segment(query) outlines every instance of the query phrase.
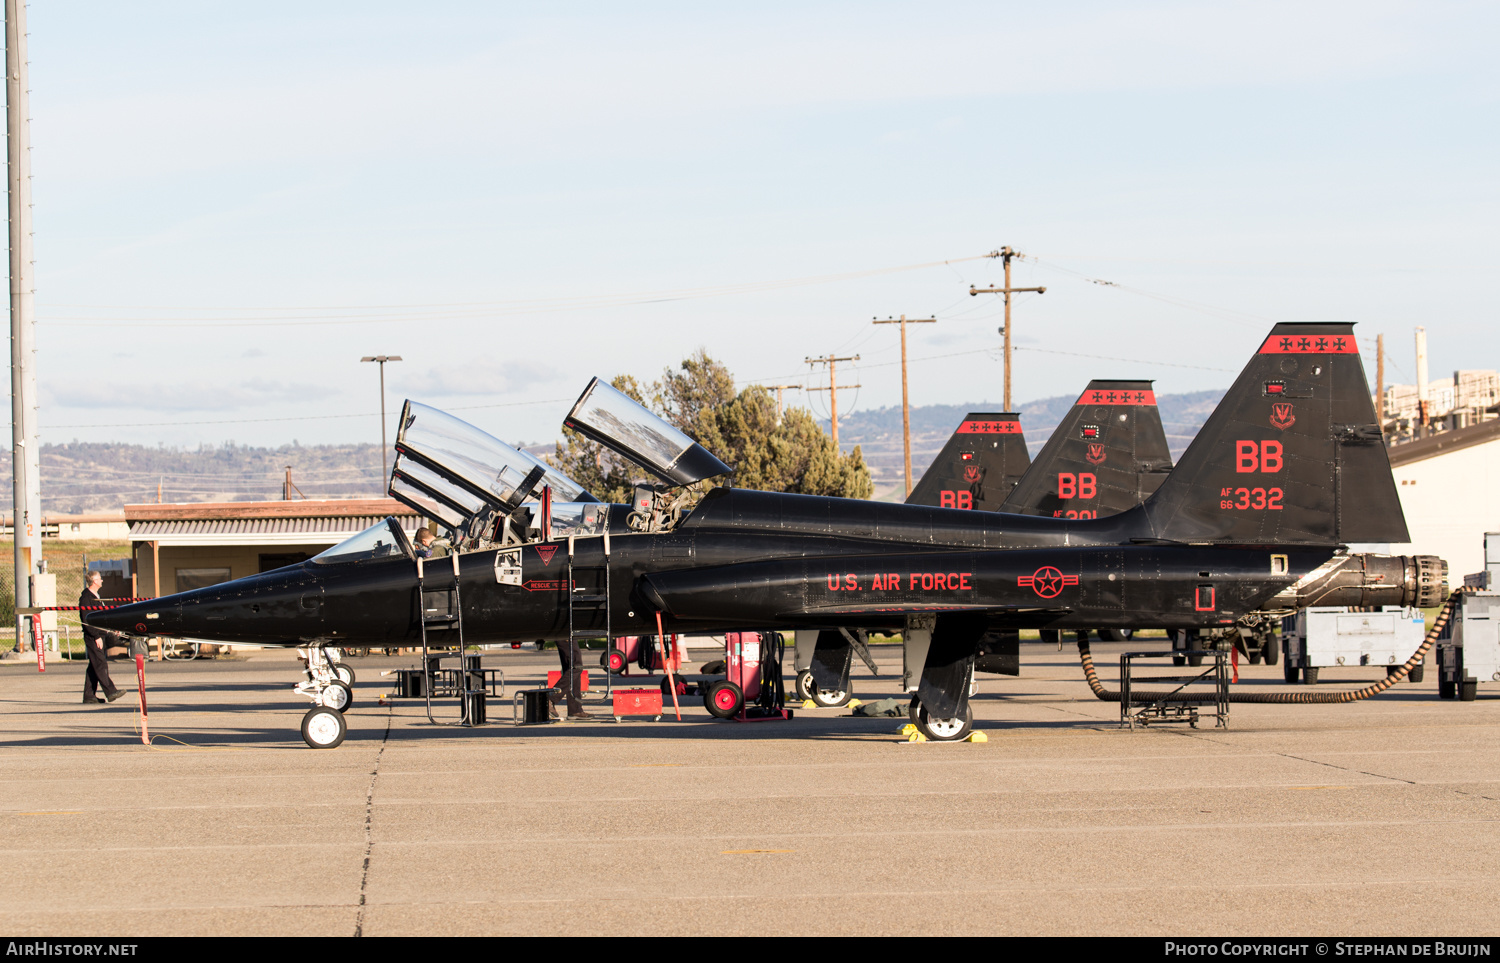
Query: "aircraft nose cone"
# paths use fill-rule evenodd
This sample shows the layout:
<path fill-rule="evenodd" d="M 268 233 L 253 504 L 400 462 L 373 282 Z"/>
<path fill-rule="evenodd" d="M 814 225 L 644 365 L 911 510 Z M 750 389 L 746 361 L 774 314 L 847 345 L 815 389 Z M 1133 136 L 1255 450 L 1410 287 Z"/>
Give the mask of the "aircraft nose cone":
<path fill-rule="evenodd" d="M 175 635 L 181 630 L 181 614 L 180 603 L 172 596 L 163 598 L 126 604 L 107 609 L 80 613 L 84 623 L 92 627 L 114 632 L 137 635 Z"/>

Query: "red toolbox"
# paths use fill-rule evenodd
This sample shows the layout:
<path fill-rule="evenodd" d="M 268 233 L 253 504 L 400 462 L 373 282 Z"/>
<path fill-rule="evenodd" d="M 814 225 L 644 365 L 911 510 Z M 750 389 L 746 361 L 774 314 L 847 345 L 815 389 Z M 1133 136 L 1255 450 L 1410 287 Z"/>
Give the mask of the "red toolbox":
<path fill-rule="evenodd" d="M 562 675 L 560 670 L 548 671 L 547 678 L 547 688 L 556 688 Z M 580 671 L 580 693 L 589 691 L 589 685 L 588 670 L 585 669 Z"/>
<path fill-rule="evenodd" d="M 659 721 L 663 713 L 663 697 L 660 687 L 649 689 L 613 689 L 613 705 L 612 714 L 618 723 L 623 716 L 653 716 L 655 721 Z"/>

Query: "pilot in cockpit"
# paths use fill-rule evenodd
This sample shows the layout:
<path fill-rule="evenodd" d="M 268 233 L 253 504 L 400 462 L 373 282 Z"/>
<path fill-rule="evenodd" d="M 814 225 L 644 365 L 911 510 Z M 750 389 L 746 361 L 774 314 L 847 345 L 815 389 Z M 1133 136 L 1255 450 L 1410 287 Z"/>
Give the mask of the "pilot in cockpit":
<path fill-rule="evenodd" d="M 443 557 L 449 555 L 451 550 L 451 544 L 445 539 L 438 539 L 430 526 L 425 526 L 417 530 L 415 552 L 418 557 L 425 558 Z"/>

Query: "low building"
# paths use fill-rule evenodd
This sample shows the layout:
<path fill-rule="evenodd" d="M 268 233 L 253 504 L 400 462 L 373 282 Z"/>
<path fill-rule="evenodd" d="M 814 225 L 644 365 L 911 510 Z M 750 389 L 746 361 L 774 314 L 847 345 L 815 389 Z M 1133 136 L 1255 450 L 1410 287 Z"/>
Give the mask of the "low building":
<path fill-rule="evenodd" d="M 406 506 L 390 498 L 125 505 L 124 512 L 135 562 L 136 597 L 155 597 L 245 577 L 302 561 L 394 514 L 408 532 L 414 532 L 423 521 Z"/>
<path fill-rule="evenodd" d="M 70 515 L 44 514 L 40 534 L 42 538 L 56 538 L 60 540 L 90 539 L 95 540 L 122 540 L 128 538 L 128 524 L 124 512 Z M 7 515 L 0 524 L 0 536 L 13 537 L 12 519 Z"/>
<path fill-rule="evenodd" d="M 1462 585 L 1462 576 L 1484 569 L 1483 533 L 1500 531 L 1500 419 L 1493 419 L 1391 447 L 1388 452 L 1412 540 L 1411 547 L 1393 546 L 1393 550 L 1438 555 L 1450 564 L 1450 585 Z"/>

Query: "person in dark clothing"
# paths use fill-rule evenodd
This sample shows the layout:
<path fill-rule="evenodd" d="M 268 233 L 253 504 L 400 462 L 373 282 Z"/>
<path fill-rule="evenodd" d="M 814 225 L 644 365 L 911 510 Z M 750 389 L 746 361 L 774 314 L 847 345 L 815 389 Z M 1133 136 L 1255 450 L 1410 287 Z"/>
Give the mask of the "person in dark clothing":
<path fill-rule="evenodd" d="M 107 663 L 106 646 L 113 635 L 91 627 L 86 622 L 83 626 L 84 642 L 89 664 L 86 671 L 83 704 L 90 704 L 115 701 L 125 694 L 125 690 L 116 687 L 110 676 Z M 81 609 L 102 605 L 99 589 L 102 585 L 102 574 L 94 571 L 89 573 L 86 586 L 80 595 L 78 604 Z M 96 685 L 104 688 L 104 698 L 96 698 Z M 81 610 L 80 616 L 86 618 L 88 613 Z"/>
<path fill-rule="evenodd" d="M 567 715 L 569 719 L 590 719 L 595 717 L 586 711 L 581 699 L 582 652 L 577 641 L 571 640 L 558 640 L 557 645 L 561 669 L 561 674 L 557 686 L 567 706 Z"/>

